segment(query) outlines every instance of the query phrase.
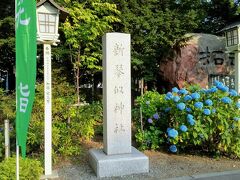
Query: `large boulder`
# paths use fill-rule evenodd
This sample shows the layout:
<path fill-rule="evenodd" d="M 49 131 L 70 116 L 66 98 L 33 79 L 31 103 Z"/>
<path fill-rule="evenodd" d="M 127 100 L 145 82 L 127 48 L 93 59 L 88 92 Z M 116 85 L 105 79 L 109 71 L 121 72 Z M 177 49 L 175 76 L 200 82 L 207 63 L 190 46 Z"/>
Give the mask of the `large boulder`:
<path fill-rule="evenodd" d="M 185 36 L 190 38 L 185 45 L 180 50 L 176 52 L 174 57 L 168 57 L 161 61 L 160 66 L 160 74 L 163 81 L 169 83 L 173 86 L 177 85 L 180 88 L 184 87 L 184 83 L 195 84 L 199 84 L 203 88 L 207 88 L 209 83 L 208 84 L 210 75 L 229 75 L 233 74 L 234 60 L 234 54 L 225 54 L 225 38 L 213 35 L 207 34 L 188 34 Z"/>

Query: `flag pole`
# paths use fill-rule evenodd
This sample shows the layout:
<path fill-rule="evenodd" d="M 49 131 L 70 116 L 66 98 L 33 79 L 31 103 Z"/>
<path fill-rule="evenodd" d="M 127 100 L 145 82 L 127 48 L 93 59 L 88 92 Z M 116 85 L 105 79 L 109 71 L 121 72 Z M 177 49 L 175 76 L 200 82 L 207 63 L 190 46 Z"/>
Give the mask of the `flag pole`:
<path fill-rule="evenodd" d="M 19 180 L 19 148 L 17 138 L 17 133 L 16 135 L 16 180 Z M 15 39 L 16 37 L 16 21 L 17 7 L 17 0 L 15 0 Z M 16 104 L 17 102 L 17 94 L 16 96 Z M 16 112 L 17 110 L 17 104 L 16 106 Z M 17 86 L 16 89 L 17 91 Z"/>
<path fill-rule="evenodd" d="M 19 147 L 16 140 L 16 180 L 19 180 Z"/>

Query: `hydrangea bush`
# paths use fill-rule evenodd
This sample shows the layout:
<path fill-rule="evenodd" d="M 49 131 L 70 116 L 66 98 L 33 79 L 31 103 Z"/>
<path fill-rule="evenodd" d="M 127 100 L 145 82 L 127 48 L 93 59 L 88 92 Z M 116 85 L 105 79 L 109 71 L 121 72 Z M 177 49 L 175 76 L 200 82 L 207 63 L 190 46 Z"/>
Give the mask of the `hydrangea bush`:
<path fill-rule="evenodd" d="M 240 107 L 239 96 L 236 91 L 225 86 L 220 81 L 215 81 L 215 85 L 209 89 L 202 89 L 197 86 L 191 86 L 185 89 L 172 88 L 172 91 L 165 94 L 160 94 L 156 92 L 147 92 L 143 97 L 139 97 L 137 101 L 142 110 L 143 118 L 143 123 L 142 128 L 139 127 L 136 136 L 137 141 L 142 149 L 157 149 L 160 147 L 167 147 L 169 151 L 175 153 L 181 151 L 185 151 L 198 149 L 219 154 L 230 154 L 240 157 Z"/>

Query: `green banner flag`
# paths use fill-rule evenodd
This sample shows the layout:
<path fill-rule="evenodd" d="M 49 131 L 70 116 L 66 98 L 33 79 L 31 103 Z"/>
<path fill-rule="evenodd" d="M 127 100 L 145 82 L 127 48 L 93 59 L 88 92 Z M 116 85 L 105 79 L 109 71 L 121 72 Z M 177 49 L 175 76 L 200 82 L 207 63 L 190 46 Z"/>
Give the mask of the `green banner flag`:
<path fill-rule="evenodd" d="M 26 147 L 27 133 L 34 99 L 35 93 L 36 71 L 36 52 L 37 48 L 36 41 L 36 35 L 37 31 L 36 24 L 36 4 L 35 0 L 16 0 L 16 13 L 15 17 L 16 35 L 16 102 L 17 105 L 16 110 L 16 129 L 17 143 L 21 148 L 22 156 L 25 157 L 26 155 Z"/>

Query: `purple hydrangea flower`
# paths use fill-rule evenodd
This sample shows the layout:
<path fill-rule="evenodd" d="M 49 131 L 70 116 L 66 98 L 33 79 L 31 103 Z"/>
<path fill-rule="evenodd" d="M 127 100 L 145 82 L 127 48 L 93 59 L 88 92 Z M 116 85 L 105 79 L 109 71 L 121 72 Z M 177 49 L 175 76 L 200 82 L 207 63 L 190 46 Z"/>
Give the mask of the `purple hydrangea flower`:
<path fill-rule="evenodd" d="M 150 117 L 148 120 L 148 123 L 152 124 L 153 122 L 153 121 Z"/>
<path fill-rule="evenodd" d="M 155 113 L 153 116 L 153 118 L 157 120 L 158 118 L 159 120 L 159 116 L 158 113 Z"/>

